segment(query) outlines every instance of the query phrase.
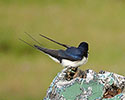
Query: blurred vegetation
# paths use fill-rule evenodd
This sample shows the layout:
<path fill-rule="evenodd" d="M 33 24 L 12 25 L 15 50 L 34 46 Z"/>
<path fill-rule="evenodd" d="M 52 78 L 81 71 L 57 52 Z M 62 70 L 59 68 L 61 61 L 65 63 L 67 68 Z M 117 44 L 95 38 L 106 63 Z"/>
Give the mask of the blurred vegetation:
<path fill-rule="evenodd" d="M 125 76 L 124 70 L 125 70 L 124 64 L 125 56 L 124 50 L 125 52 L 125 4 L 124 0 L 102 0 L 104 1 L 96 0 L 71 0 L 73 1 L 62 0 L 64 1 L 56 0 L 0 0 L 0 61 L 0 100 L 40 100 L 46 95 L 46 91 L 50 84 L 52 80 L 59 71 L 63 68 L 58 64 L 53 61 L 45 55 L 33 49 L 27 45 L 19 41 L 18 38 L 20 37 L 32 44 L 35 44 L 31 39 L 24 34 L 24 32 L 28 32 L 41 42 L 45 47 L 56 49 L 65 49 L 61 47 L 40 37 L 38 33 L 41 33 L 63 43 L 71 45 L 76 46 L 82 41 L 87 41 L 90 46 L 89 56 L 89 60 L 87 64 L 81 67 L 82 70 L 88 69 L 92 69 L 96 71 L 105 70 L 114 72 Z"/>

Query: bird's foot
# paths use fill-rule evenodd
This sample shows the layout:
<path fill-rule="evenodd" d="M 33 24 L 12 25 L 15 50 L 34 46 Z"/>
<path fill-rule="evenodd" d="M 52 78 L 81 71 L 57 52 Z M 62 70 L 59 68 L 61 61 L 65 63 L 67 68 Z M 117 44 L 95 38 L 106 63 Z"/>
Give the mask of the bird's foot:
<path fill-rule="evenodd" d="M 66 75 L 65 73 L 65 79 L 69 81 L 77 77 L 84 78 L 86 76 L 85 72 L 81 70 L 77 67 L 68 67 L 67 70 L 65 70 Z"/>

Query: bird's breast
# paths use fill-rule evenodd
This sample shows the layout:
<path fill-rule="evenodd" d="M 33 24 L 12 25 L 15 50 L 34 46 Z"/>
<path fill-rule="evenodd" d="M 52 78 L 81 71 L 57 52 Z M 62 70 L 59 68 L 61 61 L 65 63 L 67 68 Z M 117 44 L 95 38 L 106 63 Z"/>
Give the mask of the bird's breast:
<path fill-rule="evenodd" d="M 71 67 L 77 67 L 82 65 L 86 63 L 88 59 L 85 57 L 82 58 L 84 59 L 77 61 L 71 61 L 66 59 L 62 59 L 62 64 L 61 62 L 62 66 L 66 67 L 71 66 L 69 67 L 73 66 Z"/>

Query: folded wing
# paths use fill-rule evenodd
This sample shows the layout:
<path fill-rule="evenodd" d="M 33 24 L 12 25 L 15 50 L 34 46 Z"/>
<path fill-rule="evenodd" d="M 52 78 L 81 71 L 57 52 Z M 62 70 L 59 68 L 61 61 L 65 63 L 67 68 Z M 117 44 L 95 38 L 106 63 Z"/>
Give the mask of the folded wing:
<path fill-rule="evenodd" d="M 74 61 L 81 60 L 76 58 L 75 58 L 66 54 L 67 53 L 63 50 L 54 50 L 41 47 L 37 45 L 34 45 L 34 47 L 43 52 L 51 56 L 56 58 L 61 62 L 62 59 L 66 59 L 69 60 Z"/>

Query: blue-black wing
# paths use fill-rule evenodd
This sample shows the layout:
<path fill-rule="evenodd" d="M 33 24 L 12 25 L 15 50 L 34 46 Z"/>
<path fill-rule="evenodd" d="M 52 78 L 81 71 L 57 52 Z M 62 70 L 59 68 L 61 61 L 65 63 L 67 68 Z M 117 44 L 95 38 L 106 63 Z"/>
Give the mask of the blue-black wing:
<path fill-rule="evenodd" d="M 79 58 L 68 55 L 67 54 L 65 51 L 66 50 L 54 50 L 45 48 L 35 45 L 34 46 L 34 47 L 43 52 L 51 56 L 56 58 L 60 61 L 63 59 L 65 59 L 73 61 L 81 60 L 81 58 Z"/>

